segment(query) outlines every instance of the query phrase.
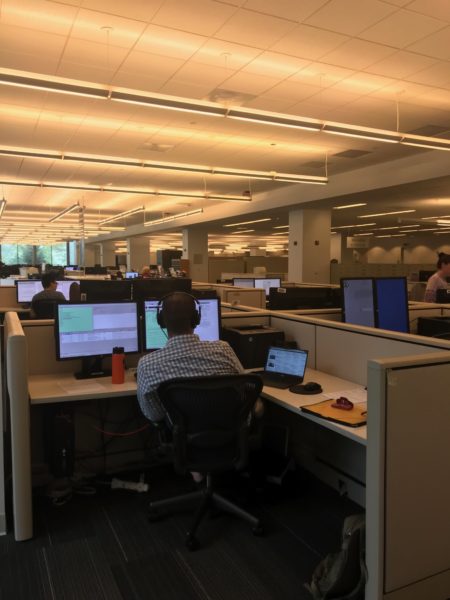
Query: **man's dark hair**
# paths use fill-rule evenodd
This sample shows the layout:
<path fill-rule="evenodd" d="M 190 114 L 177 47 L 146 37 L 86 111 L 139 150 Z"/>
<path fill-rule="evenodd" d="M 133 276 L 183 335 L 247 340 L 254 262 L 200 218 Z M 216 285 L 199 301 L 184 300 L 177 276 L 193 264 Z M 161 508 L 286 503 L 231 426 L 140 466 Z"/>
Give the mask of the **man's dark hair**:
<path fill-rule="evenodd" d="M 42 283 L 42 287 L 45 289 L 49 288 L 52 283 L 57 281 L 57 273 L 54 271 L 43 273 L 41 281 Z"/>
<path fill-rule="evenodd" d="M 450 264 L 450 255 L 442 252 L 438 254 L 437 268 L 440 269 L 441 269 L 443 265 L 447 265 Z"/>
<path fill-rule="evenodd" d="M 195 301 L 191 295 L 184 292 L 174 292 L 166 297 L 163 301 L 162 308 L 162 313 L 165 325 L 169 333 L 173 335 L 180 335 L 187 334 L 192 332 L 192 323 L 197 309 Z"/>

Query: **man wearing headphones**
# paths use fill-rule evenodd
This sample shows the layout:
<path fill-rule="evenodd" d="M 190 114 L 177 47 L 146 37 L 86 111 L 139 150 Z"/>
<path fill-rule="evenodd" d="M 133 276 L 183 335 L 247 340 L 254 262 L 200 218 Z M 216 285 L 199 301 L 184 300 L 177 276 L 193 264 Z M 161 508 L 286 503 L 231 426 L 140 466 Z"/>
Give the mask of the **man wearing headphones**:
<path fill-rule="evenodd" d="M 157 422 L 164 419 L 165 413 L 157 395 L 156 390 L 161 383 L 168 380 L 183 377 L 209 376 L 239 374 L 243 372 L 243 368 L 231 347 L 225 341 L 201 341 L 194 331 L 201 319 L 198 303 L 192 295 L 184 292 L 174 292 L 163 298 L 158 309 L 157 319 L 160 327 L 167 329 L 168 339 L 166 346 L 141 358 L 138 365 L 137 374 L 137 393 L 140 406 L 143 413 L 149 420 Z"/>

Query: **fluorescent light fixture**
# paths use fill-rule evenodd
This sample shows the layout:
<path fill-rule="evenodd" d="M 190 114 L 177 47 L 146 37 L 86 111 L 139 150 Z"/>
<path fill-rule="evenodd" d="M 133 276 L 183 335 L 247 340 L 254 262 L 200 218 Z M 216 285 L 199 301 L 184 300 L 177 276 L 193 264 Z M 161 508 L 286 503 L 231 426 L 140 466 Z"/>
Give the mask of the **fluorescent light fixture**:
<path fill-rule="evenodd" d="M 0 202 L 0 219 L 1 217 L 2 216 L 6 206 L 7 202 L 4 197 Z"/>
<path fill-rule="evenodd" d="M 450 220 L 446 220 L 441 219 L 437 220 L 437 225 L 441 226 L 442 225 L 450 225 Z"/>
<path fill-rule="evenodd" d="M 450 229 L 446 230 L 436 231 L 435 230 L 434 235 L 445 234 L 450 234 Z"/>
<path fill-rule="evenodd" d="M 406 233 L 403 233 L 399 234 L 392 234 L 391 237 L 405 237 L 406 235 Z"/>
<path fill-rule="evenodd" d="M 386 130 L 378 130 L 337 123 L 325 123 L 322 130 L 331 134 L 368 140 L 391 143 L 399 143 L 402 138 L 401 134 Z"/>
<path fill-rule="evenodd" d="M 230 232 L 230 235 L 237 235 L 245 233 L 253 232 L 256 230 L 252 229 L 243 229 L 245 230 L 240 230 L 232 232 Z"/>
<path fill-rule="evenodd" d="M 238 108 L 233 108 L 228 110 L 226 116 L 229 118 L 260 124 L 271 125 L 311 131 L 322 131 L 322 124 L 320 121 L 303 117 L 297 117 L 290 115 L 286 115 L 261 111 L 250 111 Z"/>
<path fill-rule="evenodd" d="M 416 212 L 416 209 L 410 209 L 408 210 L 394 211 L 382 213 L 378 213 L 365 215 L 356 216 L 360 219 L 368 218 L 372 218 L 382 216 L 411 213 Z"/>
<path fill-rule="evenodd" d="M 104 225 L 113 221 L 145 211 L 145 206 L 141 206 L 136 208 L 128 210 L 113 216 L 109 217 L 98 222 L 98 225 Z"/>
<path fill-rule="evenodd" d="M 404 136 L 401 141 L 402 144 L 410 146 L 428 149 L 435 150 L 443 150 L 450 151 L 450 139 L 431 138 L 427 138 L 423 136 Z"/>
<path fill-rule="evenodd" d="M 281 229 L 288 228 L 291 226 L 287 225 L 280 225 L 278 226 L 274 226 L 274 229 Z"/>
<path fill-rule="evenodd" d="M 264 222 L 273 220 L 270 218 L 263 218 L 261 219 L 260 219 L 249 221 L 235 223 L 229 224 L 224 225 L 224 227 L 232 227 L 241 225 L 245 225 L 250 224 Z"/>
<path fill-rule="evenodd" d="M 273 233 L 270 235 L 275 236 L 279 236 L 281 235 L 288 236 L 288 233 L 286 232 L 279 232 L 277 233 Z"/>
<path fill-rule="evenodd" d="M 181 218 L 201 213 L 203 213 L 203 209 L 199 208 L 191 211 L 176 214 L 150 221 L 144 222 L 144 225 L 147 226 L 157 225 L 172 221 Z"/>
<path fill-rule="evenodd" d="M 450 215 L 440 215 L 442 216 L 424 217 L 420 219 L 422 220 L 436 220 L 441 219 L 450 218 Z"/>
<path fill-rule="evenodd" d="M 77 209 L 81 208 L 78 202 L 75 204 L 63 210 L 59 213 L 47 221 L 50 223 L 55 221 L 72 212 Z"/>
<path fill-rule="evenodd" d="M 407 225 L 399 226 L 399 229 L 403 229 L 408 228 L 408 229 L 412 228 L 416 228 L 420 227 L 420 224 L 413 224 L 411 225 Z"/>
<path fill-rule="evenodd" d="M 368 204 L 366 203 L 356 203 L 354 204 L 345 205 L 337 206 L 333 207 L 333 210 L 339 210 L 351 208 L 356 207 L 366 206 Z"/>
<path fill-rule="evenodd" d="M 387 227 L 377 228 L 377 231 L 392 230 L 396 229 L 400 229 L 400 226 L 390 226 L 392 227 Z"/>
<path fill-rule="evenodd" d="M 435 228 L 424 228 L 416 231 L 420 232 L 424 232 L 435 231 L 439 231 Z"/>
<path fill-rule="evenodd" d="M 358 228 L 363 227 L 374 226 L 377 224 L 375 223 L 367 223 L 363 224 L 357 224 L 341 226 L 335 226 L 331 228 L 333 229 L 345 229 Z"/>
<path fill-rule="evenodd" d="M 374 234 L 370 232 L 371 233 L 357 233 L 353 235 L 353 237 L 370 236 L 374 235 Z"/>

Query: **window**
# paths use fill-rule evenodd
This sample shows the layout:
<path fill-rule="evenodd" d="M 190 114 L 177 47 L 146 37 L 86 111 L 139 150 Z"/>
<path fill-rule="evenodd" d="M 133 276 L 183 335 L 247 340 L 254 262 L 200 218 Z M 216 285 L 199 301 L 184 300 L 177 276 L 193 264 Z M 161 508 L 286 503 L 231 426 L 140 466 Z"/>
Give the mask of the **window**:
<path fill-rule="evenodd" d="M 51 246 L 51 264 L 60 266 L 64 266 L 68 264 L 67 255 L 67 245 L 64 241 L 63 243 L 55 244 Z"/>
<path fill-rule="evenodd" d="M 17 262 L 21 264 L 32 265 L 34 264 L 33 251 L 33 245 L 17 245 Z"/>
<path fill-rule="evenodd" d="M 10 265 L 18 263 L 17 256 L 17 245 L 13 244 L 1 244 L 1 259 L 5 264 Z"/>
<path fill-rule="evenodd" d="M 38 245 L 37 247 L 36 245 L 36 263 L 39 265 L 43 263 L 47 263 L 52 264 L 51 250 L 51 246 L 42 245 Z"/>

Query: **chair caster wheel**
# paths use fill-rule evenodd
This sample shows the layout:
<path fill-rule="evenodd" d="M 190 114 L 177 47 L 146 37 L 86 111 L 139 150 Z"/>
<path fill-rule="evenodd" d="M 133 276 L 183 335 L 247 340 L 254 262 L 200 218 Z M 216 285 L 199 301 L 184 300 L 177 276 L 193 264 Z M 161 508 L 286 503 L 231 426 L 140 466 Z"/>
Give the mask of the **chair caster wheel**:
<path fill-rule="evenodd" d="M 196 551 L 200 546 L 198 540 L 194 537 L 190 535 L 187 535 L 186 540 L 186 546 L 189 551 Z"/>
<path fill-rule="evenodd" d="M 258 524 L 252 528 L 252 532 L 254 536 L 263 536 L 264 534 L 264 530 L 261 524 Z"/>

